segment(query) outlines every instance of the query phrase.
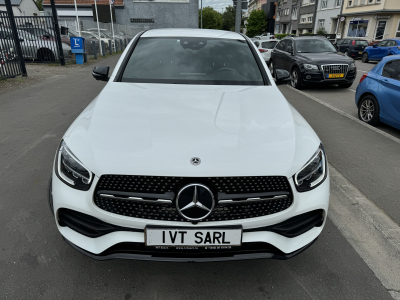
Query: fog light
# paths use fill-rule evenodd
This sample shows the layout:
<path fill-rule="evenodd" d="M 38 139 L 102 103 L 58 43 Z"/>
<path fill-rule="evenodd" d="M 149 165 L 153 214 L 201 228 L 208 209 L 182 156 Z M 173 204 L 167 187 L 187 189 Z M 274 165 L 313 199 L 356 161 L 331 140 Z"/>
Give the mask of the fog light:
<path fill-rule="evenodd" d="M 311 79 L 311 77 L 312 76 L 308 75 L 307 74 L 306 79 L 310 80 L 308 79 Z"/>

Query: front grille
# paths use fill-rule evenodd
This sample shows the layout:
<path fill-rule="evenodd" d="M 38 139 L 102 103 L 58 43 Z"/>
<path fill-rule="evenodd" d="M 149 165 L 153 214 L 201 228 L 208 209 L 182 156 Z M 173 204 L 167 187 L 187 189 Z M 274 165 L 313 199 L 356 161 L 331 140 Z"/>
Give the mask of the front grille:
<path fill-rule="evenodd" d="M 209 177 L 205 178 L 193 177 L 136 176 L 121 175 L 104 175 L 99 180 L 94 195 L 94 202 L 99 208 L 115 214 L 144 219 L 174 221 L 187 221 L 177 212 L 174 201 L 170 203 L 152 203 L 151 198 L 174 199 L 181 188 L 190 183 L 200 183 L 206 185 L 215 195 L 216 203 L 213 212 L 201 222 L 233 220 L 257 217 L 273 214 L 285 210 L 290 207 L 293 201 L 293 197 L 289 182 L 285 176 L 229 177 Z M 283 194 L 287 197 L 280 199 L 273 199 L 266 201 L 244 202 L 233 201 L 230 203 L 218 204 L 218 200 L 230 198 L 243 201 L 238 195 L 255 197 L 267 193 L 274 195 Z M 143 202 L 121 199 L 121 194 L 128 197 L 129 193 L 140 194 L 142 199 L 148 199 Z M 118 195 L 119 199 L 106 197 L 101 195 L 113 195 L 113 193 Z"/>
<path fill-rule="evenodd" d="M 331 64 L 329 65 L 322 65 L 322 69 L 324 74 L 324 78 L 326 79 L 328 74 L 344 74 L 344 76 L 343 78 L 339 78 L 337 79 L 341 79 L 345 78 L 348 70 L 348 65 L 346 64 Z"/>

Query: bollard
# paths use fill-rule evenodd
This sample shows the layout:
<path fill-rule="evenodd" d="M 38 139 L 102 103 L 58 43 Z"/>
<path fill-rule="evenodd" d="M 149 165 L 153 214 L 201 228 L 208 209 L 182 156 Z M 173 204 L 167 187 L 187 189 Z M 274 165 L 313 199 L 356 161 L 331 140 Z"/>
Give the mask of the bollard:
<path fill-rule="evenodd" d="M 112 43 L 110 39 L 109 41 L 109 52 L 111 56 L 112 54 Z"/>
<path fill-rule="evenodd" d="M 127 46 L 127 40 L 125 38 L 124 41 L 125 49 Z"/>
<path fill-rule="evenodd" d="M 94 41 L 92 41 L 92 47 L 94 55 L 94 59 L 97 59 L 97 55 L 96 42 Z"/>
<path fill-rule="evenodd" d="M 83 53 L 84 63 L 88 62 L 87 61 L 87 53 L 85 53 L 87 52 Z"/>
<path fill-rule="evenodd" d="M 123 47 L 123 42 L 120 38 L 120 44 L 121 50 L 122 52 L 124 48 Z"/>
<path fill-rule="evenodd" d="M 102 40 L 101 42 L 102 54 L 103 58 L 106 54 L 105 48 L 105 44 Z"/>
<path fill-rule="evenodd" d="M 118 43 L 116 39 L 115 42 L 115 52 L 118 53 Z"/>

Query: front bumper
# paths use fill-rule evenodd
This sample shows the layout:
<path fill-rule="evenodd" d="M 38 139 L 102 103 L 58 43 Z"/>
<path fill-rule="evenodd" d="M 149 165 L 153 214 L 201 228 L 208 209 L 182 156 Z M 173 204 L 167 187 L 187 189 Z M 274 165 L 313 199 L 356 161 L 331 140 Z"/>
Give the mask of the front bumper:
<path fill-rule="evenodd" d="M 174 261 L 209 261 L 266 258 L 287 259 L 300 253 L 310 246 L 322 231 L 325 223 L 329 202 L 329 173 L 326 181 L 313 190 L 305 193 L 297 193 L 291 178 L 289 181 L 295 196 L 292 204 L 288 209 L 281 212 L 261 217 L 227 221 L 216 221 L 196 224 L 179 222 L 141 219 L 118 215 L 102 210 L 93 203 L 93 192 L 98 181 L 96 176 L 89 191 L 83 191 L 72 189 L 59 180 L 57 176 L 53 173 L 51 188 L 51 193 L 53 209 L 57 226 L 64 239 L 77 250 L 93 258 L 102 260 L 117 258 Z M 198 226 L 217 227 L 239 225 L 243 227 L 242 246 L 238 248 L 213 250 L 204 252 L 186 250 L 177 252 L 175 248 L 161 250 L 144 246 L 145 237 L 144 230 L 147 225 L 186 227 L 194 227 Z M 59 213 L 62 208 L 79 212 L 93 217 L 103 222 L 124 228 L 96 237 L 89 237 L 67 226 L 60 226 L 59 221 Z M 323 224 L 314 227 L 299 235 L 290 237 L 271 231 L 268 227 L 285 221 L 294 217 L 315 210 L 323 210 Z"/>
<path fill-rule="evenodd" d="M 357 74 L 357 69 L 355 68 L 356 69 L 349 70 L 345 76 L 344 78 L 338 79 L 328 79 L 324 78 L 324 73 L 320 70 L 301 70 L 302 78 L 302 84 L 306 84 L 304 85 L 311 84 L 341 84 L 350 83 L 354 82 L 355 79 Z"/>

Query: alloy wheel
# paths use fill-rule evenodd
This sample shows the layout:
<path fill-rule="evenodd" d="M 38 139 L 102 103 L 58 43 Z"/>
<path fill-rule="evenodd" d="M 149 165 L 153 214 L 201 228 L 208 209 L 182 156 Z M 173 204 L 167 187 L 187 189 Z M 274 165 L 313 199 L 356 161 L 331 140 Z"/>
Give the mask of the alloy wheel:
<path fill-rule="evenodd" d="M 364 53 L 362 57 L 362 62 L 365 62 L 363 63 L 367 62 L 367 57 L 368 57 L 367 53 Z"/>
<path fill-rule="evenodd" d="M 375 107 L 373 102 L 372 101 L 367 99 L 361 105 L 360 109 L 360 113 L 361 119 L 365 122 L 370 122 L 374 116 L 375 111 Z"/>
<path fill-rule="evenodd" d="M 295 68 L 292 72 L 291 77 L 291 86 L 293 87 L 297 87 L 298 79 L 298 73 L 296 69 Z"/>

